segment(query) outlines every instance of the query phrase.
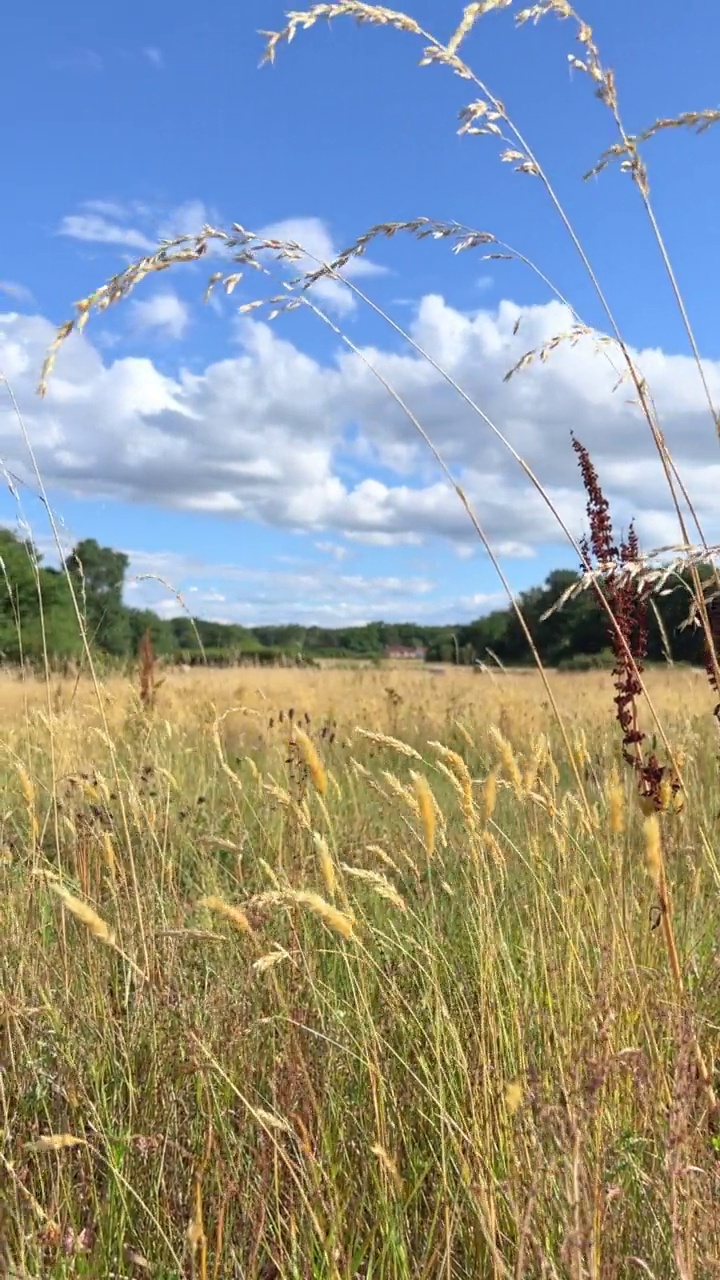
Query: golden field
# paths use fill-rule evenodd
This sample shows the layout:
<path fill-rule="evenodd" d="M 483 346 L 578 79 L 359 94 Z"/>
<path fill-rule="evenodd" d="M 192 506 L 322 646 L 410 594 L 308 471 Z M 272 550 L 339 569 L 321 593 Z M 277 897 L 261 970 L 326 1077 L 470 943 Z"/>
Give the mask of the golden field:
<path fill-rule="evenodd" d="M 649 816 L 641 811 L 629 771 L 623 769 L 609 675 L 541 675 L 366 668 L 167 673 L 148 711 L 130 680 L 0 683 L 3 724 L 1 907 L 0 1088 L 4 1137 L 0 1158 L 0 1274 L 20 1276 L 407 1277 L 720 1275 L 716 1062 L 720 1041 L 717 827 L 720 793 L 712 698 L 702 671 L 650 671 L 644 723 L 661 760 L 668 745 L 683 776 L 683 808 Z"/>

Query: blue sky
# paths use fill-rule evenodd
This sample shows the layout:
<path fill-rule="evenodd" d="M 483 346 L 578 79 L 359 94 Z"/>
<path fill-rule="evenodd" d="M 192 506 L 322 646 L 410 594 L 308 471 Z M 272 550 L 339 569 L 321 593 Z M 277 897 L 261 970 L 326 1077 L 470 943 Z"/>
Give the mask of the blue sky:
<path fill-rule="evenodd" d="M 200 301 L 212 262 L 147 279 L 129 302 L 93 318 L 81 341 L 67 344 L 45 403 L 33 391 L 52 326 L 71 315 L 72 305 L 166 233 L 198 231 L 204 221 L 292 235 L 320 257 L 342 247 L 375 222 L 427 215 L 491 231 L 533 259 L 590 325 L 606 326 L 596 298 L 540 183 L 501 164 L 491 138 L 457 136 L 457 112 L 476 92 L 443 67 L 418 68 L 419 43 L 395 31 L 322 23 L 280 51 L 275 66 L 258 69 L 262 30 L 283 26 L 283 5 L 265 0 L 201 10 L 180 0 L 107 8 L 76 0 L 63 10 L 16 6 L 6 14 L 0 130 L 4 168 L 0 278 L 0 365 L 12 384 L 65 541 L 92 535 L 132 554 L 128 599 L 176 613 L 175 599 L 147 573 L 168 579 L 205 616 L 248 622 L 301 619 L 340 625 L 382 616 L 433 621 L 473 617 L 498 602 L 499 585 L 456 501 L 395 403 L 326 325 L 298 311 L 274 322 L 238 316 L 238 304 L 277 288 L 256 275 L 210 307 Z M 647 432 L 590 342 L 559 353 L 505 386 L 501 377 L 522 353 L 568 327 L 568 317 L 539 278 L 517 263 L 482 260 L 481 251 L 453 256 L 446 245 L 400 238 L 372 248 L 354 282 L 434 355 L 533 465 L 574 531 L 583 531 L 583 506 L 568 440 L 571 428 L 591 447 L 622 522 L 636 515 L 646 547 L 678 539 Z M 578 51 L 572 26 L 550 17 L 516 31 L 511 8 L 485 15 L 463 48 L 466 59 L 501 98 L 545 165 L 648 377 L 666 430 L 710 538 L 717 535 L 718 449 L 683 331 L 637 193 L 617 168 L 583 184 L 582 175 L 615 139 L 611 118 L 566 55 Z M 438 376 L 377 317 L 336 284 L 315 297 L 412 408 L 466 487 L 514 588 L 535 584 L 555 565 L 575 558 L 503 449 Z M 663 0 L 591 0 L 582 13 L 594 26 L 604 61 L 615 69 L 626 126 L 637 131 L 661 116 L 717 105 L 719 11 L 695 0 L 682 9 Z M 666 134 L 647 145 L 653 199 L 718 401 L 720 378 L 713 267 L 718 257 L 719 130 L 698 138 L 688 131 Z M 0 446 L 7 469 L 26 483 L 0 492 L 0 520 L 26 519 L 43 548 L 49 547 L 47 521 L 20 430 L 7 402 L 0 413 Z M 462 6 L 424 1 L 407 5 L 409 14 L 445 38 Z"/>

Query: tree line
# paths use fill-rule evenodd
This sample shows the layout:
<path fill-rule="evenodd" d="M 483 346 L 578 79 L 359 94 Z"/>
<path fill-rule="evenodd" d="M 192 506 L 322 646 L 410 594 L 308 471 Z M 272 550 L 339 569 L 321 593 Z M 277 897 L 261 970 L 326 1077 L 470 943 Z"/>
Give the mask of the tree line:
<path fill-rule="evenodd" d="M 45 565 L 33 544 L 7 529 L 0 529 L 0 654 L 4 663 L 78 661 L 84 652 L 78 609 L 92 652 L 118 662 L 135 656 L 143 635 L 149 633 L 156 656 L 170 662 L 228 664 L 244 661 L 272 662 L 283 658 L 300 662 L 324 658 L 380 659 L 388 646 L 424 647 L 430 662 L 525 664 L 532 659 L 527 639 L 513 608 L 499 609 L 472 622 L 455 626 L 425 626 L 414 623 L 372 622 L 364 626 L 332 628 L 294 624 L 246 627 L 194 618 L 182 613 L 165 620 L 150 610 L 128 607 L 123 597 L 129 557 L 90 538 L 80 541 L 59 570 Z M 549 618 L 542 617 L 578 579 L 578 573 L 566 569 L 550 572 L 543 585 L 522 593 L 517 600 L 540 656 L 547 665 L 578 669 L 610 662 L 606 614 L 590 589 L 575 596 Z M 648 661 L 703 662 L 702 638 L 697 628 L 685 625 L 691 596 L 681 573 L 668 583 L 673 589 L 658 595 L 648 609 Z"/>

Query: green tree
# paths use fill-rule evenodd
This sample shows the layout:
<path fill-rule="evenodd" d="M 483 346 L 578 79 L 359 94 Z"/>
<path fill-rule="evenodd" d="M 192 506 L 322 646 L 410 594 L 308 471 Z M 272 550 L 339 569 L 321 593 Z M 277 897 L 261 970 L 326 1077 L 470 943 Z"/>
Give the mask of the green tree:
<path fill-rule="evenodd" d="M 73 580 L 79 596 L 83 602 L 90 644 L 110 655 L 121 656 L 129 652 L 131 645 L 131 633 L 129 612 L 123 603 L 122 595 L 128 558 L 125 553 L 101 546 L 95 539 L 85 539 L 77 544 L 65 565 Z"/>
<path fill-rule="evenodd" d="M 7 661 L 16 662 L 26 658 L 41 660 L 46 652 L 49 659 L 75 656 L 81 652 L 81 638 L 66 578 L 62 573 L 42 566 L 40 556 L 31 542 L 20 539 L 10 530 L 0 528 L 0 652 Z"/>

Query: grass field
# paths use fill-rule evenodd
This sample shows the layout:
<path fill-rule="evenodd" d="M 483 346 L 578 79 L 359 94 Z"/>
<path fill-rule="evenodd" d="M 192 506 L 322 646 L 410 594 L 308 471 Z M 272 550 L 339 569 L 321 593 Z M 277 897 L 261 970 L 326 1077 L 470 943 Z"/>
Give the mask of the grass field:
<path fill-rule="evenodd" d="M 684 808 L 647 820 L 622 764 L 608 675 L 550 676 L 562 729 L 539 676 L 367 669 L 168 674 L 151 712 L 143 711 L 131 682 L 59 684 L 3 682 L 0 1037 L 0 1093 L 4 1138 L 0 1152 L 1 1274 L 20 1276 L 376 1277 L 711 1276 L 720 1274 L 719 1144 L 712 1104 L 713 1067 L 720 1045 L 720 972 L 718 968 L 717 746 L 704 674 L 680 669 L 648 673 L 648 689 L 684 778 Z"/>
<path fill-rule="evenodd" d="M 157 672 L 148 629 L 133 678 L 26 679 L 0 674 L 0 1277 L 143 1280 L 720 1280 L 720 584 L 712 475 L 686 370 L 696 367 L 713 448 L 720 425 L 716 368 L 706 368 L 654 205 L 644 146 L 671 129 L 706 130 L 720 120 L 715 107 L 643 122 L 641 79 L 626 127 L 615 76 L 569 0 L 540 0 L 514 14 L 520 27 L 559 17 L 572 35 L 562 75 L 581 73 L 613 130 L 588 179 L 616 167 L 634 188 L 672 309 L 673 361 L 666 365 L 632 215 L 603 204 L 584 244 L 585 204 L 564 202 L 567 117 L 553 104 L 558 187 L 493 88 L 464 59 L 474 27 L 509 0 L 467 2 L 442 40 L 406 14 L 363 0 L 339 0 L 288 13 L 283 31 L 263 32 L 264 61 L 279 61 L 317 25 L 348 19 L 405 35 L 431 76 L 442 69 L 466 88 L 455 127 L 536 186 L 578 269 L 586 320 L 550 277 L 555 232 L 536 234 L 536 204 L 522 204 L 543 259 L 455 220 L 377 221 L 328 263 L 274 234 L 205 225 L 149 250 L 145 234 L 114 227 L 96 243 L 141 247 L 142 256 L 86 295 L 56 333 L 39 376 L 43 396 L 64 343 L 159 273 L 208 263 L 208 289 L 231 296 L 242 276 L 262 272 L 236 313 L 270 321 L 301 307 L 362 378 L 373 377 L 440 480 L 448 481 L 509 602 L 509 622 L 539 670 L 382 668 Z M 207 500 L 177 478 L 164 424 L 182 420 L 179 458 L 205 430 L 194 400 L 172 405 L 169 374 L 146 406 L 133 381 L 139 427 L 111 444 L 133 464 L 81 490 L 103 448 L 81 443 L 93 401 L 66 375 L 54 407 L 78 405 L 77 436 L 44 418 L 62 457 L 46 488 L 34 450 L 42 434 L 2 380 L 58 554 L 62 528 L 48 496 L 60 476 L 71 494 L 128 494 L 128 529 L 153 494 L 174 513 L 232 515 L 248 546 L 256 522 L 394 547 L 456 538 L 421 464 L 400 463 L 395 488 L 379 483 L 387 462 L 351 408 L 340 432 L 342 363 L 310 382 L 332 427 L 309 438 L 308 469 L 279 461 L 286 412 L 257 378 L 248 346 L 241 372 L 260 408 L 261 468 L 239 434 L 239 458 Z M 528 270 L 535 298 L 556 299 L 566 320 L 501 374 L 505 384 L 582 342 L 610 365 L 613 388 L 637 410 L 626 435 L 613 401 L 603 418 L 593 370 L 581 399 L 573 383 L 568 421 L 592 439 L 570 438 L 584 493 L 586 537 L 554 441 L 555 399 L 477 397 L 449 337 L 444 355 L 419 313 L 404 328 L 365 291 L 357 266 L 366 249 L 402 237 Z M 557 547 L 559 538 L 599 602 L 616 673 L 544 674 L 533 620 L 500 562 Z M 134 648 L 101 628 L 123 614 L 123 573 L 90 575 L 70 557 L 63 611 L 34 559 L 32 580 L 5 575 L 7 634 L 31 621 L 35 661 L 82 654 L 84 665 Z M 369 346 L 312 288 L 338 284 L 439 380 L 395 384 L 396 347 Z M 708 673 L 670 665 L 638 675 L 649 652 L 674 653 L 654 598 L 683 587 Z M 204 485 L 243 414 L 242 394 L 216 407 L 196 465 Z M 595 657 L 597 629 L 581 612 L 556 652 Z M 493 188 L 468 167 L 469 208 L 494 225 Z M 592 453 L 607 429 L 600 460 L 622 499 L 617 537 Z M 514 489 L 498 459 L 519 467 L 532 514 L 515 529 Z M 670 220 L 671 242 L 698 219 L 682 171 L 674 182 L 689 214 Z M 645 552 L 628 517 L 635 501 L 650 531 L 673 543 Z M 188 96 L 186 169 L 205 143 Z M 233 154 L 264 122 L 222 107 L 222 121 L 242 120 Z M 383 166 L 369 141 L 357 155 L 343 143 L 343 163 Z M 652 77 L 676 99 L 675 67 L 649 62 Z M 305 108 L 304 94 L 276 116 L 297 151 L 292 114 Z M 643 350 L 631 348 L 609 299 L 621 284 L 618 302 Z M 293 619 L 325 617 L 310 586 Z M 403 91 L 389 115 L 408 129 L 416 119 Z M 707 246 L 694 234 L 702 271 L 690 271 L 705 294 Z M 122 398 L 109 364 L 101 404 Z M 100 222 L 83 186 L 83 213 L 65 223 Z M 545 96 L 544 70 L 533 60 L 526 80 Z M 261 145 L 291 191 L 269 133 Z M 456 396 L 451 414 L 437 406 L 435 385 Z M 264 590 L 230 617 L 266 609 Z M 177 387 L 202 382 L 188 359 Z M 432 188 L 445 198 L 445 153 Z M 140 430 L 164 437 L 157 459 Z M 420 133 L 417 151 L 431 164 L 431 139 Z M 663 650 L 646 647 L 654 616 Z M 328 96 L 338 139 L 343 115 Z M 657 402 L 641 361 L 660 384 Z M 492 443 L 476 451 L 474 427 Z M 302 188 L 314 191 L 310 157 Z"/>

